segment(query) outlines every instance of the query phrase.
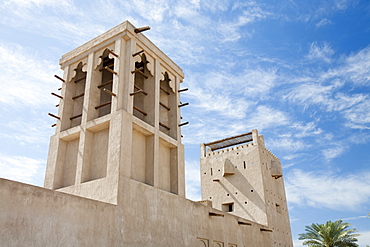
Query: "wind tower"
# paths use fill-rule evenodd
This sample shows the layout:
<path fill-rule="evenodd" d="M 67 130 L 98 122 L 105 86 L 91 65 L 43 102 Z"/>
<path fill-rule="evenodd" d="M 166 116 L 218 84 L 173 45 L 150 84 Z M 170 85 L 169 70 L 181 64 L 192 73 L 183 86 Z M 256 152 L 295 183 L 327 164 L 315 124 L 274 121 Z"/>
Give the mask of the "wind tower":
<path fill-rule="evenodd" d="M 63 78 L 55 76 L 63 82 L 59 93 L 51 93 L 60 99 L 57 115 L 48 114 L 57 119 L 55 135 L 51 137 L 45 181 L 45 187 L 71 194 L 111 203 L 117 203 L 120 186 L 130 186 L 124 181 L 133 180 L 185 197 L 184 166 L 184 150 L 181 140 L 181 126 L 185 124 L 180 121 L 180 107 L 187 105 L 180 103 L 180 92 L 187 90 L 179 88 L 184 76 L 181 69 L 143 34 L 150 27 L 136 28 L 127 21 L 62 56 L 59 64 L 64 71 Z"/>
<path fill-rule="evenodd" d="M 264 142 L 264 137 L 258 134 L 258 130 L 252 130 L 252 132 L 204 144 L 201 144 L 201 162 L 200 166 L 201 174 L 202 200 L 206 202 L 214 208 L 257 223 L 269 227 L 262 230 L 271 232 L 271 239 L 275 246 L 292 246 L 292 239 L 282 171 L 282 167 L 279 159 L 266 148 Z"/>

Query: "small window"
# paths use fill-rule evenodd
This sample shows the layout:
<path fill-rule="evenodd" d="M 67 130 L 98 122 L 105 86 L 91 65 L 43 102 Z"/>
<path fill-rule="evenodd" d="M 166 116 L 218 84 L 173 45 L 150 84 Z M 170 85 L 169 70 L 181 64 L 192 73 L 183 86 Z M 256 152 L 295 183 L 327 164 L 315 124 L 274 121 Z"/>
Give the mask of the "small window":
<path fill-rule="evenodd" d="M 222 211 L 227 212 L 233 212 L 234 210 L 234 203 L 225 203 L 227 204 L 222 204 Z"/>

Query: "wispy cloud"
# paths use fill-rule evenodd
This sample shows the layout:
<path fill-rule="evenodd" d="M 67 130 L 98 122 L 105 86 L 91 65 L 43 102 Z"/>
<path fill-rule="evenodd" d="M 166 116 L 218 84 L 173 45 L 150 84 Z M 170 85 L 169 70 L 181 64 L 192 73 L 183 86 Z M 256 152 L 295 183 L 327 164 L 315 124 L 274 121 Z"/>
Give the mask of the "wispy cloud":
<path fill-rule="evenodd" d="M 40 107 L 45 104 L 49 104 L 55 100 L 50 96 L 50 92 L 54 90 L 60 85 L 53 79 L 52 75 L 58 72 L 58 66 L 50 61 L 47 61 L 40 57 L 36 54 L 19 45 L 0 44 L 0 61 L 2 64 L 2 72 L 0 75 L 0 81 L 2 82 L 0 85 L 0 103 L 1 103 L 13 106 L 27 106 Z"/>
<path fill-rule="evenodd" d="M 40 174 L 44 174 L 43 169 L 45 165 L 45 161 L 43 160 L 35 159 L 23 156 L 9 156 L 5 154 L 0 154 L 0 177 L 9 179 L 26 183 L 30 183 L 35 181 L 35 177 Z"/>
<path fill-rule="evenodd" d="M 317 44 L 317 42 L 313 42 L 312 44 L 311 42 L 309 53 L 306 57 L 310 60 L 318 61 L 323 61 L 327 63 L 329 63 L 332 61 L 331 57 L 334 53 L 334 52 L 328 43 Z"/>
<path fill-rule="evenodd" d="M 370 172 L 365 172 L 360 174 L 351 174 L 344 176 L 339 176 L 331 174 L 315 174 L 311 172 L 305 172 L 301 170 L 294 170 L 287 174 L 285 182 L 287 191 L 287 197 L 290 204 L 304 205 L 319 208 L 327 208 L 335 210 L 351 211 L 355 211 L 360 209 L 368 203 L 370 199 Z"/>
<path fill-rule="evenodd" d="M 317 23 L 316 22 L 316 27 L 318 28 L 328 25 L 332 24 L 334 23 L 330 20 L 326 18 L 325 18 L 321 20 Z"/>
<path fill-rule="evenodd" d="M 186 189 L 186 197 L 191 200 L 196 201 L 197 201 L 201 200 L 200 181 L 200 179 L 199 162 L 187 161 L 185 163 Z"/>

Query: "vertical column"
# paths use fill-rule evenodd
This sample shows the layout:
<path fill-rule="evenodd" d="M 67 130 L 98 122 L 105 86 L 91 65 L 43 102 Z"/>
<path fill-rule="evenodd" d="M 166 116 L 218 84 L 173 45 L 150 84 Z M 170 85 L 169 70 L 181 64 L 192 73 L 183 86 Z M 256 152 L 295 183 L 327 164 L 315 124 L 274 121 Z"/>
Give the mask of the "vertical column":
<path fill-rule="evenodd" d="M 155 132 L 153 149 L 154 155 L 154 172 L 154 187 L 158 187 L 159 185 L 160 172 L 159 155 L 159 124 L 159 108 L 160 92 L 161 91 L 157 90 L 155 96 L 154 108 L 155 114 L 155 120 L 154 122 Z M 155 88 L 158 89 L 160 88 L 160 80 L 161 76 L 160 67 L 160 62 L 156 56 L 155 60 L 154 75 Z"/>
<path fill-rule="evenodd" d="M 86 83 L 85 90 L 82 117 L 81 122 L 80 139 L 79 143 L 78 152 L 76 172 L 75 184 L 80 184 L 83 180 L 83 174 L 84 170 L 83 167 L 89 157 L 85 157 L 91 152 L 88 152 L 89 145 L 85 144 L 92 138 L 88 134 L 86 129 L 86 125 L 88 118 L 89 112 L 93 110 L 90 105 L 90 101 L 92 97 L 91 90 L 92 86 L 94 59 L 94 53 L 91 53 L 88 55 L 87 66 Z"/>

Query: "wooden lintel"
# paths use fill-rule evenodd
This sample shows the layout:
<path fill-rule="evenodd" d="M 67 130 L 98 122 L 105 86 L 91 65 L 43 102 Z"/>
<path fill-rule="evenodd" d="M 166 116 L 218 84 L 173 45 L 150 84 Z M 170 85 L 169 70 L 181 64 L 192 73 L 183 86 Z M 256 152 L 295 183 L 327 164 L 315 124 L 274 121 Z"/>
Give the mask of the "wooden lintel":
<path fill-rule="evenodd" d="M 170 108 L 161 102 L 158 103 L 167 110 L 170 111 Z"/>
<path fill-rule="evenodd" d="M 65 82 L 65 80 L 57 75 L 54 75 L 55 77 L 63 82 Z"/>
<path fill-rule="evenodd" d="M 84 96 L 84 93 L 82 93 L 78 95 L 71 98 L 74 100 L 83 96 Z"/>
<path fill-rule="evenodd" d="M 98 86 L 97 86 L 99 89 L 112 83 L 113 83 L 113 80 L 110 80 L 106 82 L 105 83 Z"/>
<path fill-rule="evenodd" d="M 139 112 L 143 114 L 145 116 L 147 116 L 147 113 L 140 109 L 134 106 L 133 109 L 134 109 Z"/>
<path fill-rule="evenodd" d="M 134 29 L 135 34 L 136 33 L 140 33 L 144 31 L 150 30 L 150 27 L 148 26 L 143 27 Z"/>
<path fill-rule="evenodd" d="M 71 120 L 78 118 L 83 116 L 82 115 L 82 114 L 81 114 L 74 116 L 69 119 Z"/>
<path fill-rule="evenodd" d="M 60 117 L 57 116 L 53 114 L 49 113 L 48 114 L 48 115 L 57 119 L 60 120 Z"/>
<path fill-rule="evenodd" d="M 181 127 L 185 125 L 189 124 L 188 120 L 187 122 L 182 123 L 177 126 Z"/>
<path fill-rule="evenodd" d="M 189 103 L 183 103 L 185 104 L 181 104 L 177 107 L 181 107 L 189 105 Z"/>
<path fill-rule="evenodd" d="M 221 180 L 217 178 L 216 178 L 212 180 L 214 181 L 212 182 L 219 182 Z"/>
<path fill-rule="evenodd" d="M 95 107 L 95 109 L 98 109 L 107 105 L 111 104 L 111 101 L 104 103 Z"/>
<path fill-rule="evenodd" d="M 145 51 L 143 50 L 140 51 L 133 54 L 131 55 L 134 57 L 138 55 L 143 52 Z"/>
<path fill-rule="evenodd" d="M 108 49 L 108 52 L 114 56 L 117 57 L 119 56 L 111 50 Z"/>
<path fill-rule="evenodd" d="M 188 91 L 188 88 L 186 88 L 178 90 L 178 92 L 183 92 Z"/>
<path fill-rule="evenodd" d="M 170 129 L 171 128 L 166 125 L 160 122 L 159 121 L 159 125 L 162 127 L 167 128 L 165 129 L 170 130 Z"/>
<path fill-rule="evenodd" d="M 51 95 L 55 96 L 61 99 L 63 99 L 63 97 L 52 92 Z"/>
<path fill-rule="evenodd" d="M 166 90 L 164 88 L 160 87 L 160 90 L 167 94 L 168 95 L 170 95 L 170 93 Z"/>
<path fill-rule="evenodd" d="M 103 88 L 103 91 L 111 95 L 112 96 L 116 97 L 116 94 L 105 88 Z"/>

